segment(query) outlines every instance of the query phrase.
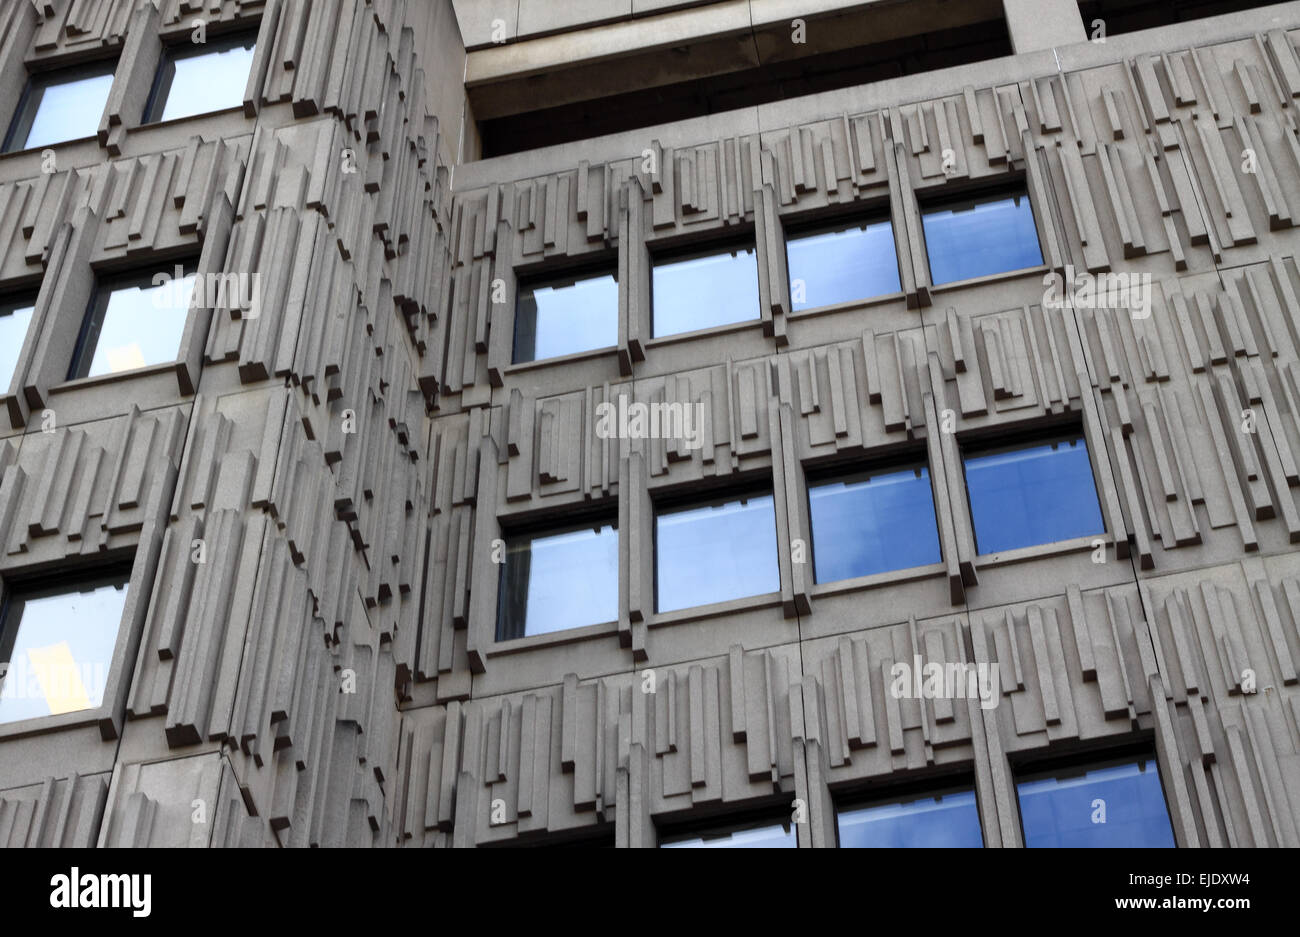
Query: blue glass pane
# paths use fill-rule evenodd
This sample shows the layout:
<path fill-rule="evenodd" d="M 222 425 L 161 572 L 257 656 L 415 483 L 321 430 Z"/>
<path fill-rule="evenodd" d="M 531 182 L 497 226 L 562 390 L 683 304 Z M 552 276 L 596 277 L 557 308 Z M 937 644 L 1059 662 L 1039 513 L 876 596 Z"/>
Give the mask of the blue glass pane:
<path fill-rule="evenodd" d="M 816 582 L 829 582 L 940 562 L 941 556 L 928 469 L 923 467 L 815 484 L 809 491 Z"/>
<path fill-rule="evenodd" d="M 23 306 L 19 307 L 0 305 L 0 395 L 7 393 L 15 372 L 18 360 L 34 310 L 34 306 Z"/>
<path fill-rule="evenodd" d="M 793 827 L 790 823 L 757 826 L 716 833 L 706 833 L 697 837 L 661 842 L 661 848 L 797 848 L 797 837 Z"/>
<path fill-rule="evenodd" d="M 127 593 L 127 584 L 120 582 L 77 591 L 73 589 L 16 597 L 0 628 L 17 629 L 7 663 L 7 673 L 0 683 L 0 723 L 5 723 L 95 708 L 102 704 Z"/>
<path fill-rule="evenodd" d="M 979 554 L 988 554 L 1105 533 L 1086 444 L 1082 437 L 1070 440 L 966 457 L 965 475 Z"/>
<path fill-rule="evenodd" d="M 173 63 L 175 71 L 160 121 L 166 121 L 204 114 L 241 106 L 254 54 L 254 48 L 251 42 L 247 45 L 178 58 Z"/>
<path fill-rule="evenodd" d="M 659 514 L 656 519 L 656 562 L 657 610 L 664 612 L 779 591 L 780 584 L 777 554 L 774 502 L 771 494 L 717 505 Z"/>
<path fill-rule="evenodd" d="M 973 790 L 920 797 L 916 799 L 838 811 L 838 825 L 841 848 L 982 848 L 983 842 L 975 795 Z"/>
<path fill-rule="evenodd" d="M 113 73 L 60 81 L 54 80 L 40 91 L 40 99 L 36 115 L 21 148 L 35 149 L 73 140 L 94 136 L 97 132 L 113 81 Z"/>
<path fill-rule="evenodd" d="M 740 322 L 760 319 L 756 250 L 751 248 L 732 253 L 722 253 L 658 263 L 653 268 L 653 336 L 659 337 Z"/>
<path fill-rule="evenodd" d="M 548 633 L 618 620 L 618 535 L 613 525 L 599 527 L 518 539 L 508 546 L 502 577 L 498 631 L 498 640 Z"/>
<path fill-rule="evenodd" d="M 901 286 L 891 222 L 887 220 L 843 229 L 790 238 L 786 244 L 793 311 L 814 308 L 899 292 Z"/>
<path fill-rule="evenodd" d="M 615 346 L 618 340 L 618 285 L 614 276 L 607 274 L 586 277 L 571 281 L 521 289 L 516 320 L 514 363 L 520 363 Z"/>
<path fill-rule="evenodd" d="M 96 333 L 92 325 L 93 355 L 86 376 L 90 377 L 133 370 L 174 361 L 177 357 L 186 322 L 196 277 L 192 274 L 179 280 L 171 280 L 158 286 L 130 287 L 113 290 Z"/>
<path fill-rule="evenodd" d="M 1026 847 L 1125 848 L 1173 848 L 1175 843 L 1156 763 L 1152 758 L 1120 765 L 1094 769 L 1074 777 L 1067 774 L 1020 782 L 1017 786 Z"/>
<path fill-rule="evenodd" d="M 1000 196 L 976 199 L 923 213 L 923 225 L 933 282 L 937 285 L 1004 272 L 1039 266 L 1043 261 L 1029 196 L 1022 194 L 1008 197 Z"/>

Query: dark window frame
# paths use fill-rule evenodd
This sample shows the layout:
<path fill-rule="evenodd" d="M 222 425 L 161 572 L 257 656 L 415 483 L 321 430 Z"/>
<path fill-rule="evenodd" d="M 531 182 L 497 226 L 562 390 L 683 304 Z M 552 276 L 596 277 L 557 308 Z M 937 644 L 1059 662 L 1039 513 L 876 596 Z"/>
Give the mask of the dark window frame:
<path fill-rule="evenodd" d="M 178 61 L 232 50 L 236 48 L 248 48 L 255 52 L 260 30 L 258 26 L 247 28 L 240 28 L 210 37 L 208 42 L 198 44 L 181 40 L 165 43 L 141 120 L 142 125 L 154 125 L 162 122 L 162 115 L 168 103 L 175 78 L 175 66 Z M 223 113 L 242 107 L 242 103 L 215 111 L 206 112 L 177 120 Z"/>
<path fill-rule="evenodd" d="M 762 322 L 761 293 L 752 319 L 740 320 L 736 322 L 702 326 L 698 328 L 660 335 L 656 334 L 655 314 L 656 310 L 654 284 L 656 267 L 727 254 L 734 256 L 752 251 L 755 258 L 755 291 L 758 292 L 758 265 L 761 261 L 758 252 L 756 233 L 752 228 L 747 231 L 735 233 L 724 238 L 657 248 L 652 245 L 650 252 L 650 266 L 647 278 L 649 282 L 649 340 L 674 339 L 714 329 L 751 326 Z"/>
<path fill-rule="evenodd" d="M 97 59 L 90 62 L 30 72 L 6 132 L 0 154 L 25 152 L 32 148 L 25 144 L 39 113 L 46 89 L 54 86 L 109 75 L 115 78 L 120 62 L 119 57 Z M 44 145 L 50 147 L 91 138 L 97 134 L 98 120 L 95 129 L 91 134 Z M 20 138 L 23 142 L 21 146 L 15 146 Z"/>
<path fill-rule="evenodd" d="M 617 506 L 605 505 L 599 508 L 586 510 L 561 518 L 551 517 L 515 523 L 503 522 L 498 530 L 506 551 L 497 576 L 497 599 L 493 641 L 500 643 L 528 638 L 562 634 L 568 631 L 610 623 L 598 622 L 538 635 L 527 635 L 526 605 L 519 613 L 522 634 L 506 634 L 507 571 L 512 543 L 525 539 L 530 540 L 529 569 L 531 573 L 531 541 L 543 537 L 558 536 L 585 530 L 596 530 L 608 526 L 612 528 L 616 539 L 621 535 L 618 524 Z M 619 573 L 617 567 L 614 571 L 616 581 Z"/>
<path fill-rule="evenodd" d="M 543 288 L 574 285 L 578 282 L 612 276 L 618 291 L 624 288 L 619 279 L 618 258 L 602 254 L 598 259 L 584 258 L 583 263 L 562 267 L 550 267 L 522 273 L 516 273 L 511 344 L 511 365 L 526 365 L 568 358 L 572 355 L 598 354 L 617 350 L 617 336 L 614 344 L 598 346 L 557 356 L 537 357 L 536 352 L 536 318 L 532 324 L 533 357 L 520 359 L 519 352 L 524 318 L 521 314 L 521 303 L 525 292 Z M 617 327 L 619 311 L 617 303 L 612 311 L 612 316 Z"/>
<path fill-rule="evenodd" d="M 176 266 L 182 267 L 185 276 L 197 275 L 200 259 L 195 255 L 176 260 L 169 271 L 161 268 L 144 272 L 138 268 L 121 272 L 96 273 L 94 287 L 80 326 L 77 340 L 66 377 L 68 381 L 85 379 L 92 363 L 112 295 L 121 290 L 135 288 L 154 287 L 154 280 L 160 271 L 172 275 Z M 161 362 L 145 368 L 162 366 Z M 193 308 L 185 310 L 188 317 Z"/>

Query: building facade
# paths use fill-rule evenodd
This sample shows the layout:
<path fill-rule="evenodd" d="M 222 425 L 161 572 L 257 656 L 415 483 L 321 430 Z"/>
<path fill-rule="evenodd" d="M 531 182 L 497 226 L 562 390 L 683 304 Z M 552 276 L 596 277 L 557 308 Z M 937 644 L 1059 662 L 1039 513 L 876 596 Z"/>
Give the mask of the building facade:
<path fill-rule="evenodd" d="M 696 0 L 7 0 L 0 12 L 0 702 L 0 843 L 11 846 L 968 845 L 1300 846 L 1300 175 L 1300 2 L 1117 3 L 1106 0 Z"/>

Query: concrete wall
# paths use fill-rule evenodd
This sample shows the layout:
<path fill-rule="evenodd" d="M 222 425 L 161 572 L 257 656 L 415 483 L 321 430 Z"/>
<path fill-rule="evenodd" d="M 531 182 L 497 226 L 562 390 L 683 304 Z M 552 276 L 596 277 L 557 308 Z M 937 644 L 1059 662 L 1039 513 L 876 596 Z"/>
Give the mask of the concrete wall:
<path fill-rule="evenodd" d="M 0 729 L 0 830 L 9 844 L 463 846 L 590 833 L 651 847 L 663 820 L 803 801 L 800 846 L 834 845 L 834 797 L 867 783 L 961 772 L 974 779 L 987 846 L 1020 846 L 1012 760 L 1151 739 L 1179 845 L 1300 845 L 1300 501 L 1300 271 L 1296 265 L 1300 3 L 1039 52 L 447 170 L 427 102 L 458 100 L 419 81 L 419 34 L 444 35 L 401 3 L 343 2 L 338 21 L 298 3 L 224 3 L 222 17 L 262 19 L 258 61 L 244 111 L 142 129 L 125 103 L 110 106 L 99 138 L 57 147 L 55 173 L 41 173 L 41 153 L 0 157 L 0 286 L 41 283 L 36 323 L 0 412 L 0 581 L 134 549 L 135 565 L 112 691 L 101 711 Z M 909 447 L 926 453 L 934 481 L 943 563 L 844 583 L 817 585 L 793 548 L 808 536 L 806 469 L 829 459 L 871 457 Z M 958 448 L 970 438 L 1064 421 L 1085 431 L 1108 532 L 1100 554 L 1091 538 L 988 557 L 975 554 Z M 60 381 L 94 268 L 154 264 L 199 250 L 204 270 L 263 273 L 267 291 L 257 313 L 199 310 L 176 364 L 112 381 Z M 770 477 L 777 502 L 781 592 L 698 610 L 654 612 L 652 526 L 657 497 Z M 621 530 L 619 621 L 559 634 L 496 643 L 494 542 L 514 520 L 564 519 L 581 506 L 608 509 Z M 946 287 L 930 283 L 917 198 L 1012 179 L 1028 187 L 1038 221 L 1044 267 Z M 892 217 L 904 288 L 874 301 L 796 314 L 788 303 L 783 228 L 849 205 L 884 207 Z M 650 338 L 648 274 L 652 250 L 750 232 L 758 245 L 763 319 L 681 339 Z M 20 89 L 23 67 L 124 46 L 121 103 L 146 82 L 159 34 L 185 27 L 177 6 L 104 1 L 43 18 L 31 4 L 5 9 L 0 80 Z M 619 345 L 562 361 L 510 364 L 516 277 L 599 256 L 619 264 Z M 659 441 L 598 439 L 593 407 L 620 394 L 710 407 L 708 445 L 683 453 Z M 887 691 L 890 662 L 913 657 L 996 665 L 1004 694 L 991 711 L 965 700 L 896 700 Z M 1152 312 L 1044 308 L 1044 274 L 1066 268 L 1151 275 Z"/>

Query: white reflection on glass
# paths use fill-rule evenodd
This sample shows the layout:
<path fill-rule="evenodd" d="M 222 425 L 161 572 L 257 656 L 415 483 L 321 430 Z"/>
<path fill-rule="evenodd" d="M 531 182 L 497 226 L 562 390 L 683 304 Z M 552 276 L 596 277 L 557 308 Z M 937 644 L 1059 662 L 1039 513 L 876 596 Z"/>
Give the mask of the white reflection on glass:
<path fill-rule="evenodd" d="M 787 255 L 792 297 L 792 309 L 796 311 L 865 299 L 898 292 L 901 288 L 891 222 L 887 220 L 788 238 Z"/>
<path fill-rule="evenodd" d="M 174 69 L 164 108 L 159 121 L 169 121 L 224 110 L 242 105 L 255 47 L 251 39 L 246 45 L 177 58 L 167 66 Z"/>
<path fill-rule="evenodd" d="M 841 848 L 979 848 L 984 846 L 974 791 L 967 791 L 921 795 L 912 799 L 838 811 L 838 828 Z"/>
<path fill-rule="evenodd" d="M 7 393 L 17 366 L 18 360 L 34 310 L 34 306 L 17 306 L 0 304 L 0 395 Z"/>
<path fill-rule="evenodd" d="M 618 283 L 612 274 L 598 274 L 521 288 L 516 319 L 514 363 L 521 363 L 615 346 L 618 340 Z"/>
<path fill-rule="evenodd" d="M 797 848 L 797 837 L 792 824 L 788 822 L 772 824 L 766 823 L 702 833 L 698 836 L 688 836 L 677 839 L 669 839 L 661 842 L 661 848 Z"/>
<path fill-rule="evenodd" d="M 756 251 L 751 248 L 656 263 L 653 269 L 653 336 L 659 337 L 759 319 L 758 273 Z"/>
<path fill-rule="evenodd" d="M 34 84 L 32 93 L 41 95 L 34 119 L 21 148 L 35 149 L 73 140 L 94 136 L 97 132 L 113 81 L 113 73 L 60 81 L 56 78 L 42 87 Z"/>
<path fill-rule="evenodd" d="M 177 358 L 196 278 L 192 273 L 179 281 L 144 287 L 132 286 L 113 290 L 101 315 L 95 316 L 87 336 L 87 349 L 93 347 L 94 353 L 88 368 L 82 376 L 90 377 L 133 370 L 173 361 Z"/>
<path fill-rule="evenodd" d="M 615 621 L 618 617 L 618 541 L 616 528 L 604 524 L 597 529 L 587 528 L 556 534 L 519 538 L 508 546 L 503 571 L 498 617 L 498 641 Z"/>
<path fill-rule="evenodd" d="M 656 571 L 657 611 L 664 612 L 779 591 L 780 585 L 773 495 L 761 495 L 719 504 L 661 513 L 656 518 Z"/>

